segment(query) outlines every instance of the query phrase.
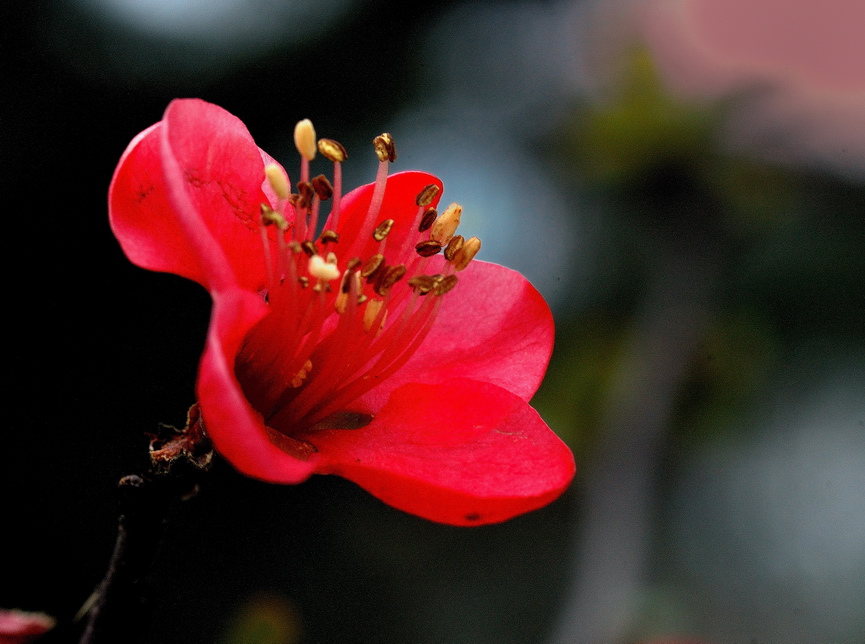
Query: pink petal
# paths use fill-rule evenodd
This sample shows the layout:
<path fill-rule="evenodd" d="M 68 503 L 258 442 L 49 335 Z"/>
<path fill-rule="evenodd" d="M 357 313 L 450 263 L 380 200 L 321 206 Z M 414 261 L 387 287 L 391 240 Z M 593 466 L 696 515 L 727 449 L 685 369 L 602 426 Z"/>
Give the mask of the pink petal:
<path fill-rule="evenodd" d="M 310 431 L 306 436 L 319 449 L 317 472 L 336 474 L 352 480 L 389 505 L 424 518 L 453 525 L 477 525 L 499 522 L 548 504 L 566 489 L 576 471 L 572 453 L 523 399 L 495 385 L 464 379 L 452 379 L 436 385 L 409 384 L 397 389 L 371 423 L 363 428 Z"/>
<path fill-rule="evenodd" d="M 402 369 L 363 398 L 363 403 L 371 412 L 382 407 L 393 390 L 407 382 L 438 383 L 454 377 L 464 377 L 497 385 L 528 401 L 536 391 L 542 380 L 552 352 L 554 332 L 553 318 L 548 306 L 540 294 L 522 275 L 508 268 L 474 260 L 465 271 L 457 273 L 459 281 L 453 291 L 443 296 L 442 307 L 430 333 L 418 350 Z M 435 256 L 428 272 L 443 270 L 444 260 Z"/>
<path fill-rule="evenodd" d="M 216 278 L 221 283 L 236 283 L 250 290 L 257 290 L 264 284 L 265 273 L 258 227 L 260 203 L 270 203 L 270 197 L 263 189 L 265 155 L 255 144 L 241 121 L 221 108 L 196 99 L 174 100 L 169 106 L 162 121 L 137 136 L 126 150 L 115 173 L 109 192 L 109 211 L 112 228 L 130 260 L 145 268 L 176 273 L 212 288 Z"/>
<path fill-rule="evenodd" d="M 223 292 L 215 292 L 213 312 L 206 347 L 200 367 L 197 389 L 199 403 L 206 429 L 216 448 L 236 469 L 249 476 L 276 483 L 299 483 L 307 478 L 314 470 L 314 459 L 306 461 L 295 458 L 272 442 L 261 416 L 248 402 L 235 375 L 235 359 L 246 335 L 267 312 L 267 307 L 259 295 L 236 289 Z"/>

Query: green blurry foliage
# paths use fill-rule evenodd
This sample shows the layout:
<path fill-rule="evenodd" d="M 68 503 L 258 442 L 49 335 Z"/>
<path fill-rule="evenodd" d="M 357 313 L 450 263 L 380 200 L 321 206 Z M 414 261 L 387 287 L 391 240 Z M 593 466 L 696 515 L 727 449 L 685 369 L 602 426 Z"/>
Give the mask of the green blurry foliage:
<path fill-rule="evenodd" d="M 735 421 L 746 415 L 760 392 L 768 385 L 773 368 L 777 365 L 779 349 L 776 330 L 761 311 L 753 309 L 718 313 L 713 319 L 704 341 L 700 344 L 683 385 L 678 402 L 678 413 L 673 422 L 672 432 L 674 444 L 686 447 L 696 441 L 707 440 L 745 425 Z"/>
<path fill-rule="evenodd" d="M 573 450 L 578 463 L 591 452 L 601 434 L 601 424 L 609 391 L 620 371 L 626 340 L 626 328 L 621 318 L 616 319 L 612 313 L 605 314 L 593 313 L 588 317 L 557 324 L 557 344 L 545 380 L 532 402 L 544 419 Z"/>
<path fill-rule="evenodd" d="M 595 284 L 590 284 L 594 300 L 577 319 L 558 320 L 556 352 L 546 381 L 534 402 L 551 425 L 573 447 L 580 462 L 598 441 L 606 402 L 622 369 L 624 350 L 635 319 L 651 290 L 685 266 L 699 267 L 706 278 L 693 277 L 692 287 L 705 295 L 709 317 L 708 329 L 686 369 L 677 400 L 671 428 L 674 443 L 682 447 L 730 432 L 758 400 L 780 362 L 818 335 L 839 346 L 865 345 L 865 187 L 843 178 L 804 167 L 774 163 L 730 149 L 725 136 L 725 121 L 732 112 L 745 117 L 755 93 L 745 92 L 714 103 L 689 103 L 665 90 L 647 51 L 637 48 L 628 55 L 614 89 L 602 100 L 576 105 L 556 140 L 563 167 L 577 190 L 595 202 L 605 237 Z"/>
<path fill-rule="evenodd" d="M 273 594 L 261 594 L 249 598 L 242 606 L 228 627 L 222 640 L 223 644 L 296 644 L 300 642 L 301 632 L 299 615 L 293 603 L 285 596 Z"/>

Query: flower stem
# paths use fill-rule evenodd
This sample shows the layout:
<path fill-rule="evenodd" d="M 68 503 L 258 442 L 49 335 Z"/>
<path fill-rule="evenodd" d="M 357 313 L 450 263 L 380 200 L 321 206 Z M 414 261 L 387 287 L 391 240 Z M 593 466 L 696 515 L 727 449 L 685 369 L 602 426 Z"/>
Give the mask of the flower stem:
<path fill-rule="evenodd" d="M 93 644 L 142 641 L 148 614 L 146 578 L 160 545 L 170 512 L 178 502 L 194 495 L 209 466 L 212 455 L 210 442 L 205 432 L 196 406 L 190 409 L 187 425 L 183 430 L 164 427 L 171 435 L 166 438 L 161 436 L 152 438 L 150 447 L 151 465 L 146 475 L 125 475 L 118 483 L 120 509 L 117 538 L 106 576 L 86 604 L 84 611 L 89 618 L 79 644 Z"/>

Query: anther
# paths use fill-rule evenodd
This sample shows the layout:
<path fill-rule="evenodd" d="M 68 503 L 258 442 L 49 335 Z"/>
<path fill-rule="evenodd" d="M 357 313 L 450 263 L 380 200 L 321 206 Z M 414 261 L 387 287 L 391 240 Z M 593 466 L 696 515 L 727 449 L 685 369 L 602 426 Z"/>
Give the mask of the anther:
<path fill-rule="evenodd" d="M 335 253 L 331 251 L 331 252 L 326 253 L 328 254 L 325 256 L 327 264 L 331 264 L 336 265 L 338 261 L 338 259 Z"/>
<path fill-rule="evenodd" d="M 301 243 L 301 249 L 310 257 L 317 256 L 318 252 L 316 246 L 311 240 L 307 240 Z"/>
<path fill-rule="evenodd" d="M 450 241 L 444 251 L 444 256 L 447 261 L 453 261 L 457 254 L 462 248 L 464 245 L 465 241 L 464 237 L 460 235 L 455 235 Z"/>
<path fill-rule="evenodd" d="M 319 241 L 321 244 L 336 243 L 339 239 L 339 235 L 335 231 L 327 229 L 323 231 L 319 237 Z"/>
<path fill-rule="evenodd" d="M 298 278 L 298 282 L 301 286 L 301 287 L 305 289 L 309 286 L 309 281 L 307 277 L 303 276 L 299 276 Z"/>
<path fill-rule="evenodd" d="M 312 362 L 308 359 L 303 366 L 299 371 L 294 377 L 291 382 L 291 387 L 296 388 L 300 387 L 305 379 L 312 368 Z"/>
<path fill-rule="evenodd" d="M 438 214 L 435 208 L 430 207 L 425 210 L 421 219 L 418 229 L 419 232 L 423 232 L 429 229 L 433 224 Z"/>
<path fill-rule="evenodd" d="M 294 132 L 294 139 L 296 147 L 301 156 L 308 161 L 312 160 L 315 156 L 316 152 L 316 137 L 314 127 L 309 119 L 303 119 L 297 123 Z"/>
<path fill-rule="evenodd" d="M 264 226 L 276 225 L 278 229 L 283 231 L 287 229 L 288 224 L 285 218 L 279 213 L 270 208 L 265 204 L 261 204 L 260 210 L 261 212 L 261 219 Z"/>
<path fill-rule="evenodd" d="M 375 292 L 382 296 L 387 295 L 393 285 L 403 277 L 407 271 L 405 265 L 396 265 L 392 266 L 388 266 L 385 270 L 380 273 L 380 277 L 376 281 L 374 288 Z"/>
<path fill-rule="evenodd" d="M 301 208 L 308 208 L 311 202 L 314 192 L 312 185 L 308 182 L 302 181 L 297 183 L 297 188 L 299 195 L 296 205 Z"/>
<path fill-rule="evenodd" d="M 388 235 L 392 228 L 394 224 L 394 220 L 388 219 L 381 222 L 372 233 L 372 236 L 375 241 L 380 242 Z"/>
<path fill-rule="evenodd" d="M 408 280 L 408 285 L 417 293 L 421 295 L 427 294 L 435 285 L 434 279 L 428 275 L 418 275 Z"/>
<path fill-rule="evenodd" d="M 456 275 L 449 275 L 447 276 L 443 276 L 436 280 L 434 285 L 432 288 L 432 292 L 436 295 L 442 295 L 450 291 L 456 286 L 458 279 Z"/>
<path fill-rule="evenodd" d="M 363 323 L 364 327 L 367 332 L 371 331 L 372 327 L 384 304 L 384 300 L 372 299 L 366 305 L 364 312 Z M 385 311 L 378 329 L 377 332 L 383 328 L 387 314 L 387 311 Z"/>
<path fill-rule="evenodd" d="M 423 257 L 429 257 L 438 253 L 442 250 L 442 245 L 439 241 L 432 239 L 419 242 L 415 248 L 418 254 Z"/>
<path fill-rule="evenodd" d="M 296 241 L 292 240 L 288 245 L 289 250 L 293 253 L 298 254 L 303 251 L 303 247 Z"/>
<path fill-rule="evenodd" d="M 434 184 L 429 184 L 416 196 L 416 204 L 419 206 L 429 206 L 440 191 L 439 185 Z"/>
<path fill-rule="evenodd" d="M 361 270 L 361 276 L 364 278 L 369 278 L 375 274 L 382 266 L 384 262 L 384 256 L 380 254 L 375 254 L 368 259 Z"/>
<path fill-rule="evenodd" d="M 320 153 L 328 160 L 335 163 L 343 163 L 347 158 L 347 153 L 344 147 L 338 142 L 332 139 L 323 138 L 318 141 L 317 147 Z"/>
<path fill-rule="evenodd" d="M 462 212 L 462 207 L 456 203 L 452 203 L 448 207 L 434 223 L 431 230 L 430 236 L 444 245 L 450 241 L 459 225 Z"/>
<path fill-rule="evenodd" d="M 460 271 L 465 269 L 477 254 L 481 247 L 481 240 L 477 237 L 471 237 L 465 241 L 461 249 L 457 252 L 453 262 L 455 270 Z"/>
<path fill-rule="evenodd" d="M 384 133 L 374 138 L 373 141 L 376 153 L 380 162 L 387 161 L 393 163 L 396 159 L 396 152 L 393 137 L 388 133 Z"/>
<path fill-rule="evenodd" d="M 309 259 L 308 270 L 310 275 L 322 281 L 328 282 L 336 279 L 340 276 L 340 272 L 336 265 L 328 262 L 319 255 L 314 255 Z"/>
<path fill-rule="evenodd" d="M 362 260 L 358 257 L 350 258 L 346 264 L 346 270 L 349 271 L 355 270 L 357 268 L 362 264 Z"/>
<path fill-rule="evenodd" d="M 311 183 L 312 188 L 321 201 L 326 201 L 332 197 L 333 193 L 333 187 L 325 175 L 322 174 L 312 178 Z"/>
<path fill-rule="evenodd" d="M 282 169 L 277 164 L 268 164 L 265 168 L 265 172 L 268 183 L 280 200 L 286 200 L 290 191 L 287 177 Z"/>

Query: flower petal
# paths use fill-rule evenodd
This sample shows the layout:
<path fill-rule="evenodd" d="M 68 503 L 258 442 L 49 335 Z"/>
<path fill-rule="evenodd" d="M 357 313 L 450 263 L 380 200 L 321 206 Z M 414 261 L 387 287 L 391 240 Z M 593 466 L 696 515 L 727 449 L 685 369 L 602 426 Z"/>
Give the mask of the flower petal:
<path fill-rule="evenodd" d="M 389 248 L 401 248 L 409 235 L 413 243 L 418 231 L 411 227 L 420 208 L 416 203 L 417 196 L 426 186 L 435 185 L 440 189 L 430 205 L 434 207 L 438 204 L 443 190 L 442 182 L 436 177 L 428 173 L 416 171 L 405 171 L 390 175 L 387 180 L 380 212 L 369 225 L 367 215 L 375 189 L 375 184 L 369 184 L 358 187 L 343 197 L 340 206 L 339 224 L 340 244 L 343 248 L 351 248 L 352 252 L 345 251 L 347 255 L 366 257 L 378 252 L 379 242 L 374 241 L 370 235 L 375 225 L 386 219 L 393 219 L 395 223 L 387 241 Z M 358 236 L 363 234 L 363 223 L 367 223 L 366 239 L 356 243 Z"/>
<path fill-rule="evenodd" d="M 308 432 L 307 438 L 318 448 L 317 472 L 336 474 L 352 480 L 389 505 L 434 521 L 455 525 L 477 525 L 499 522 L 550 503 L 566 489 L 576 472 L 572 453 L 523 399 L 495 385 L 464 379 L 454 379 L 435 385 L 408 384 L 396 390 L 370 424 L 359 429 L 329 429 Z"/>
<path fill-rule="evenodd" d="M 529 401 L 541 383 L 552 352 L 554 333 L 553 319 L 549 307 L 539 293 L 522 275 L 510 269 L 486 262 L 473 261 L 466 270 L 458 274 L 459 282 L 452 292 L 443 295 L 442 307 L 429 334 L 412 358 L 395 374 L 363 397 L 363 405 L 372 412 L 381 408 L 396 388 L 409 382 L 438 383 L 454 377 L 464 377 L 497 385 Z M 443 270 L 444 259 L 435 257 L 427 270 L 431 273 Z"/>
<path fill-rule="evenodd" d="M 240 472 L 258 479 L 279 483 L 298 483 L 306 479 L 314 470 L 314 459 L 307 461 L 298 459 L 276 446 L 270 439 L 262 418 L 248 402 L 235 375 L 235 358 L 247 334 L 267 312 L 267 307 L 260 296 L 238 289 L 213 293 L 214 306 L 206 347 L 200 367 L 197 389 L 198 400 L 207 431 L 217 450 Z"/>
<path fill-rule="evenodd" d="M 264 159 L 269 159 L 255 144 L 241 121 L 221 108 L 197 99 L 174 100 L 167 109 L 163 120 L 137 136 L 126 150 L 115 173 L 109 192 L 109 212 L 112 228 L 128 257 L 138 265 L 149 269 L 176 273 L 212 288 L 216 272 L 225 270 L 228 280 L 250 290 L 261 289 L 266 275 L 258 227 L 260 203 L 271 203 L 264 177 Z"/>

